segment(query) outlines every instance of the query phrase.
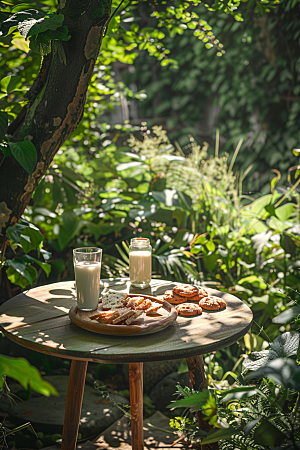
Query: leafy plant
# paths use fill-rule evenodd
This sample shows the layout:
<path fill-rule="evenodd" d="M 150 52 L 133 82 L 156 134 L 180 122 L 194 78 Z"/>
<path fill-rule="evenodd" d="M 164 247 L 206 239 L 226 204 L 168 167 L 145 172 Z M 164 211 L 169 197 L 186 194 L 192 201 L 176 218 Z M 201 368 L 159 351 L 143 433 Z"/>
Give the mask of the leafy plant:
<path fill-rule="evenodd" d="M 46 396 L 54 395 L 58 395 L 57 391 L 51 384 L 44 380 L 42 378 L 39 372 L 36 368 L 31 365 L 23 358 L 13 358 L 0 355 L 0 393 L 1 393 L 5 381 L 4 376 L 10 377 L 16 380 L 26 389 L 31 388 L 36 391 Z"/>
<path fill-rule="evenodd" d="M 220 441 L 220 448 L 226 450 L 240 449 L 275 448 L 279 450 L 299 448 L 300 436 L 299 417 L 300 368 L 298 363 L 289 357 L 296 355 L 299 347 L 299 333 L 287 333 L 281 335 L 272 342 L 269 350 L 250 353 L 246 358 L 243 365 L 246 376 L 239 376 L 233 386 L 223 389 L 218 386 L 197 392 L 191 391 L 187 388 L 180 388 L 177 392 L 186 397 L 170 404 L 168 408 L 187 407 L 186 415 L 170 423 L 180 433 L 186 434 L 192 442 L 199 442 L 204 445 Z M 189 419 L 190 412 L 200 410 L 217 427 L 208 432 L 198 430 L 198 423 Z M 291 320 L 291 314 L 282 313 L 280 322 L 284 321 L 284 316 Z M 294 306 L 296 315 L 298 306 Z M 205 404 L 206 400 L 210 405 Z"/>
<path fill-rule="evenodd" d="M 0 266 L 0 272 L 5 267 L 7 267 L 6 272 L 7 277 L 12 283 L 25 288 L 30 284 L 32 286 L 38 275 L 37 271 L 34 265 L 39 266 L 48 277 L 52 267 L 46 262 L 38 259 L 28 254 L 34 250 L 37 251 L 38 255 L 42 254 L 45 260 L 50 259 L 50 254 L 42 248 L 44 237 L 38 228 L 24 219 L 21 219 L 21 221 L 13 227 L 8 228 L 7 233 L 9 240 L 10 249 L 13 251 L 13 255 L 12 259 L 5 257 L 6 247 L 3 251 Z"/>
<path fill-rule="evenodd" d="M 149 56 L 141 52 L 132 69 L 122 71 L 123 81 L 127 86 L 135 83 L 137 91 L 144 90 L 148 97 L 138 105 L 139 116 L 150 125 L 160 123 L 168 129 L 172 142 L 177 141 L 183 146 L 187 143 L 191 134 L 199 141 L 215 142 L 216 128 L 221 138 L 219 152 L 230 152 L 233 156 L 232 148 L 242 137 L 244 144 L 237 157 L 237 165 L 241 177 L 251 166 L 251 173 L 244 182 L 244 192 L 268 192 L 272 168 L 282 175 L 280 183 L 284 184 L 283 176 L 290 166 L 295 166 L 294 174 L 298 163 L 293 156 L 293 149 L 298 147 L 299 135 L 297 124 L 299 120 L 299 78 L 294 69 L 299 63 L 297 50 L 294 44 L 299 32 L 296 17 L 299 11 L 299 3 L 283 2 L 264 16 L 257 3 L 254 9 L 242 2 L 239 9 L 245 21 L 237 21 L 223 13 L 222 9 L 212 17 L 203 4 L 194 6 L 193 11 L 211 26 L 213 34 L 221 41 L 226 52 L 221 58 L 217 57 L 218 50 L 212 47 L 207 51 L 200 41 L 193 42 L 193 30 L 185 30 L 184 35 L 168 37 L 167 33 L 162 42 L 165 48 L 171 49 L 170 56 L 177 61 L 177 67 L 162 67 Z"/>

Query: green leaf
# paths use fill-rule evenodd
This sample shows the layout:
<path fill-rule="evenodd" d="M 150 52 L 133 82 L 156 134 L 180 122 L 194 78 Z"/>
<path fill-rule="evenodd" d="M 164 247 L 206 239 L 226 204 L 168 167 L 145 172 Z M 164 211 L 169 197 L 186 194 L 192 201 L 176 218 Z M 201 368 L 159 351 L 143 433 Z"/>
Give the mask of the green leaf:
<path fill-rule="evenodd" d="M 64 166 L 62 166 L 61 168 L 60 166 L 60 171 L 61 171 L 64 177 L 73 182 L 79 181 L 83 182 L 87 181 L 86 180 L 82 174 L 76 172 L 68 167 Z"/>
<path fill-rule="evenodd" d="M 300 391 L 300 368 L 294 360 L 286 358 L 278 358 L 271 361 L 264 366 L 253 372 L 248 373 L 245 378 L 248 379 L 260 377 L 267 377 L 271 379 L 276 383 L 280 385 L 284 388 L 290 388 L 295 390 Z"/>
<path fill-rule="evenodd" d="M 125 254 L 123 250 L 122 250 L 118 244 L 115 244 L 116 247 L 121 256 L 126 263 L 129 264 L 129 256 L 128 251 L 127 253 L 125 248 Z"/>
<path fill-rule="evenodd" d="M 186 158 L 184 157 L 172 155 L 162 155 L 159 157 L 166 159 L 171 162 L 174 161 L 180 161 L 185 162 L 186 160 Z"/>
<path fill-rule="evenodd" d="M 184 407 L 188 407 L 193 409 L 195 410 L 199 410 L 207 401 L 209 397 L 209 393 L 207 389 L 204 389 L 200 392 L 198 392 L 188 397 L 179 400 L 172 403 L 167 406 L 167 408 Z"/>
<path fill-rule="evenodd" d="M 180 375 L 180 374 L 188 372 L 188 368 L 187 363 L 185 358 L 184 357 L 181 361 L 177 371 L 178 375 Z"/>
<path fill-rule="evenodd" d="M 78 194 L 78 191 L 72 186 L 65 182 L 63 182 L 63 187 L 67 200 L 67 204 L 70 206 L 78 206 L 79 200 L 78 196 L 75 194 Z"/>
<path fill-rule="evenodd" d="M 213 253 L 211 254 L 203 257 L 203 261 L 205 266 L 207 270 L 211 273 L 216 269 L 218 265 L 219 256 L 217 253 Z"/>
<path fill-rule="evenodd" d="M 35 260 L 31 262 L 34 262 L 42 268 L 48 278 L 51 272 L 51 265 L 45 262 L 40 261 L 34 258 L 31 258 Z"/>
<path fill-rule="evenodd" d="M 201 445 L 209 444 L 212 443 L 217 442 L 224 439 L 228 439 L 235 433 L 236 433 L 235 429 L 231 426 L 228 427 L 230 428 L 214 428 L 209 432 L 205 438 L 201 440 Z"/>
<path fill-rule="evenodd" d="M 30 256 L 31 255 L 22 255 L 22 256 L 14 258 L 13 262 L 14 261 L 24 263 L 36 264 L 40 266 L 44 271 L 46 273 L 47 277 L 50 275 L 51 271 L 51 265 L 45 262 L 39 260 Z"/>
<path fill-rule="evenodd" d="M 26 272 L 26 264 L 24 263 L 18 262 L 13 260 L 7 259 L 6 262 L 7 265 L 12 268 L 24 277 L 31 283 L 33 281 L 31 277 L 28 277 L 28 275 Z"/>
<path fill-rule="evenodd" d="M 60 226 L 58 238 L 58 241 L 61 249 L 64 249 L 80 230 L 82 225 L 82 222 L 73 211 L 67 210 L 62 214 L 61 218 L 62 222 L 62 226 Z"/>
<path fill-rule="evenodd" d="M 274 318 L 273 318 L 272 322 L 274 323 L 281 324 L 285 324 L 291 321 L 300 314 L 300 306 L 296 305 L 291 308 L 284 311 L 280 314 Z"/>
<path fill-rule="evenodd" d="M 31 285 L 37 276 L 37 272 L 35 268 L 30 265 L 26 264 L 16 263 L 13 261 L 6 261 L 10 266 L 6 271 L 7 278 L 14 284 L 21 286 L 24 290 L 29 284 Z M 25 270 L 24 268 L 25 265 Z"/>
<path fill-rule="evenodd" d="M 238 284 L 244 284 L 244 283 L 248 284 L 252 284 L 256 287 L 258 287 L 263 290 L 267 288 L 267 286 L 265 282 L 255 275 L 251 275 L 249 276 L 239 280 Z"/>
<path fill-rule="evenodd" d="M 3 155 L 9 157 L 13 156 L 12 155 L 12 153 L 9 147 L 4 143 L 2 143 L 1 145 L 0 143 L 0 148 L 2 152 Z"/>
<path fill-rule="evenodd" d="M 202 245 L 206 243 L 207 241 L 207 237 L 204 235 L 200 235 L 200 237 L 199 235 L 194 243 L 195 244 L 202 244 Z"/>
<path fill-rule="evenodd" d="M 271 361 L 279 358 L 283 358 L 292 356 L 296 355 L 299 343 L 299 334 L 294 332 L 287 332 L 275 338 L 273 342 L 270 345 L 270 350 L 265 350 L 258 352 L 251 352 L 243 361 L 243 371 L 248 370 L 256 370 L 263 366 L 267 364 Z"/>
<path fill-rule="evenodd" d="M 43 56 L 48 54 L 51 50 L 51 42 L 44 33 L 40 33 L 40 34 L 32 36 L 29 39 L 30 44 L 29 46 L 32 51 L 40 54 Z"/>
<path fill-rule="evenodd" d="M 89 232 L 94 236 L 96 241 L 98 240 L 102 233 L 102 231 L 103 221 L 100 221 L 99 224 L 96 224 L 92 222 L 85 222 L 85 225 Z"/>
<path fill-rule="evenodd" d="M 151 183 L 151 187 L 153 191 L 164 191 L 166 187 L 166 179 L 165 177 L 161 177 L 157 176 L 159 177 L 154 178 Z"/>
<path fill-rule="evenodd" d="M 286 252 L 284 253 L 290 254 L 293 258 L 296 254 L 296 246 L 294 241 L 288 234 L 284 233 L 282 233 L 282 234 L 280 237 L 280 244 L 283 249 Z"/>
<path fill-rule="evenodd" d="M 18 88 L 20 85 L 21 87 L 22 81 L 21 83 L 22 77 L 20 76 L 15 76 L 9 75 L 1 80 L 0 84 L 1 86 L 1 90 L 7 94 L 11 93 L 12 92 Z"/>
<path fill-rule="evenodd" d="M 266 419 L 263 419 L 258 427 L 255 431 L 253 437 L 253 439 L 257 444 L 265 446 L 270 446 L 279 445 L 282 443 L 286 436 L 276 427 Z"/>
<path fill-rule="evenodd" d="M 34 227 L 27 227 L 22 230 L 22 233 L 20 237 L 20 243 L 25 253 L 29 253 L 30 251 L 39 247 L 40 243 L 44 240 L 44 236 L 43 235 L 38 228 Z"/>
<path fill-rule="evenodd" d="M 223 393 L 222 390 L 220 395 L 225 396 L 221 401 L 222 403 L 226 403 L 233 400 L 239 400 L 245 398 L 247 398 L 256 394 L 257 392 L 253 386 L 244 386 L 236 388 L 230 389 L 224 391 Z"/>
<path fill-rule="evenodd" d="M 62 26 L 64 18 L 64 14 L 57 14 L 59 15 L 54 15 L 50 17 L 48 15 L 44 17 L 38 19 L 32 18 L 18 25 L 19 30 L 21 35 L 26 38 L 32 36 L 42 33 L 48 30 L 55 30 Z"/>
<path fill-rule="evenodd" d="M 17 37 L 12 40 L 12 45 L 13 45 L 17 48 L 23 52 L 28 53 L 30 49 L 29 47 L 29 43 L 21 36 L 19 37 Z"/>
<path fill-rule="evenodd" d="M 299 339 L 300 337 L 299 333 L 293 332 L 285 332 L 274 339 L 274 340 L 270 345 L 270 359 L 279 358 L 289 357 L 295 355 L 296 355 L 299 343 Z"/>
<path fill-rule="evenodd" d="M 33 143 L 29 141 L 24 141 L 16 143 L 9 142 L 9 146 L 13 155 L 18 162 L 30 175 L 32 174 L 37 162 L 37 152 L 35 147 Z"/>
<path fill-rule="evenodd" d="M 265 206 L 265 210 L 271 215 L 269 216 L 273 216 L 276 217 L 276 213 L 274 205 L 270 204 Z"/>
<path fill-rule="evenodd" d="M 284 222 L 289 219 L 291 215 L 295 209 L 295 205 L 291 203 L 287 203 L 287 204 L 281 206 L 277 208 L 276 209 L 276 215 L 279 220 L 283 222 Z"/>
<path fill-rule="evenodd" d="M 116 166 L 116 170 L 119 171 L 125 170 L 130 168 L 143 166 L 147 167 L 141 162 L 137 162 L 131 162 L 119 164 Z"/>
<path fill-rule="evenodd" d="M 18 223 L 13 226 L 14 227 L 9 227 L 6 231 L 7 235 L 11 241 L 19 243 L 20 241 L 20 237 L 24 228 L 26 228 L 27 225 L 23 225 L 19 223 Z"/>
<path fill-rule="evenodd" d="M 247 424 L 244 429 L 245 437 L 247 437 L 251 431 L 257 424 L 261 419 L 261 417 L 260 417 L 257 419 L 253 420 L 248 423 Z"/>
<path fill-rule="evenodd" d="M 181 207 L 185 210 L 186 210 L 190 211 L 192 208 L 192 201 L 191 197 L 186 194 L 183 192 L 178 191 L 177 193 L 178 195 L 178 199 Z"/>
<path fill-rule="evenodd" d="M 4 138 L 6 134 L 8 126 L 8 115 L 6 112 L 0 111 L 0 140 L 1 142 Z"/>
<path fill-rule="evenodd" d="M 5 35 L 9 34 L 9 30 L 13 27 L 17 27 L 18 25 L 24 21 L 30 20 L 34 18 L 35 19 L 39 19 L 45 14 L 43 13 L 33 9 L 29 9 L 29 10 L 18 12 L 10 17 L 4 21 L 3 21 L 0 29 L 4 35 L 2 36 L 7 36 Z"/>
<path fill-rule="evenodd" d="M 12 12 L 15 13 L 22 11 L 25 11 L 26 13 L 26 10 L 30 9 L 30 3 L 34 3 L 33 2 L 32 0 L 29 0 L 29 3 L 21 3 L 18 5 L 13 7 Z"/>
<path fill-rule="evenodd" d="M 278 409 L 282 412 L 283 412 L 285 405 L 285 404 L 289 397 L 289 389 L 284 389 L 282 393 L 277 396 L 276 400 L 273 404 L 277 406 Z"/>
<path fill-rule="evenodd" d="M 0 355 L 0 389 L 3 385 L 3 376 L 5 375 L 10 377 L 18 381 L 25 389 L 32 388 L 33 390 L 46 396 L 54 395 L 58 396 L 58 392 L 56 390 L 51 384 L 44 380 L 42 378 L 38 370 L 34 367 L 29 364 L 25 359 L 21 358 L 13 358 Z"/>

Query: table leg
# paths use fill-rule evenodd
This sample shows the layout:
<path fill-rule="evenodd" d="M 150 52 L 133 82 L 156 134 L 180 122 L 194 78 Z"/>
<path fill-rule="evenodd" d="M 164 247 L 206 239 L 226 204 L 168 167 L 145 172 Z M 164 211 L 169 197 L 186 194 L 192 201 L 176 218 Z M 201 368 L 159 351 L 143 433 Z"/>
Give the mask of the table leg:
<path fill-rule="evenodd" d="M 129 374 L 130 396 L 131 414 L 131 418 L 132 450 L 144 450 L 143 433 L 143 363 L 129 363 Z"/>
<path fill-rule="evenodd" d="M 198 356 L 192 357 L 186 359 L 190 377 L 193 388 L 198 391 L 203 389 L 207 389 L 208 385 L 206 376 L 204 368 L 204 363 L 202 355 Z M 208 423 L 208 422 L 203 420 L 203 416 L 199 410 L 197 413 L 198 423 L 199 429 L 203 430 L 208 431 L 212 428 Z M 216 450 L 220 449 L 218 443 L 213 443 L 215 444 L 203 445 L 201 446 L 201 450 L 210 450 L 208 449 Z"/>
<path fill-rule="evenodd" d="M 86 361 L 73 360 L 71 364 L 68 386 L 66 405 L 62 438 L 61 450 L 76 450 L 76 445 L 78 432 L 82 405 L 86 374 L 88 362 Z"/>
<path fill-rule="evenodd" d="M 204 363 L 202 355 L 198 356 L 186 358 L 187 363 L 190 377 L 192 385 L 195 390 L 198 390 L 207 389 L 208 385 L 206 376 L 204 368 Z"/>

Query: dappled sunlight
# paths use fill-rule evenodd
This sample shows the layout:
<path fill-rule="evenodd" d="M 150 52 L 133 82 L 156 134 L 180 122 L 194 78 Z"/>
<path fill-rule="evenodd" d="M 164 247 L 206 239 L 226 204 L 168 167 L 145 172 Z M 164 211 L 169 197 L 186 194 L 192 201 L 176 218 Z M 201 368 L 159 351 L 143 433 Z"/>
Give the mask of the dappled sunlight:
<path fill-rule="evenodd" d="M 129 292 L 130 286 L 130 281 L 129 279 L 119 278 L 115 279 L 114 280 L 114 284 L 113 288 L 114 290 L 123 291 Z M 108 290 L 112 288 L 111 283 L 112 279 L 108 279 L 104 281 L 100 280 L 100 290 L 101 294 L 105 294 Z"/>
<path fill-rule="evenodd" d="M 62 307 L 56 306 L 54 304 L 54 308 L 58 309 L 66 313 L 67 315 L 69 312 L 69 308 Z"/>
<path fill-rule="evenodd" d="M 0 318 L 0 325 L 7 330 L 9 330 L 15 328 L 19 326 L 23 326 L 25 324 L 24 321 L 24 316 L 9 316 L 5 314 L 2 314 Z"/>
<path fill-rule="evenodd" d="M 60 289 L 60 285 L 66 286 L 66 283 L 56 283 L 57 288 L 51 289 L 52 285 L 36 288 L 21 294 L 1 305 L 0 312 L 0 324 L 5 330 L 10 330 L 57 317 L 67 315 L 71 307 L 76 302 L 75 291 L 71 286 L 74 286 L 74 282 L 70 282 L 68 287 Z"/>

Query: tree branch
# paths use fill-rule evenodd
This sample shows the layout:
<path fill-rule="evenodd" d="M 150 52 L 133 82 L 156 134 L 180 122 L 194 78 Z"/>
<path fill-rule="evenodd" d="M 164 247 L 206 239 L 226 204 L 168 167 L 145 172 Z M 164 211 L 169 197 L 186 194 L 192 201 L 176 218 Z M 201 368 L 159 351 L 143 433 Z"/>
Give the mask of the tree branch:
<path fill-rule="evenodd" d="M 30 176 L 13 157 L 5 158 L 0 169 L 0 186 L 1 198 L 0 205 L 5 213 L 4 218 L 0 220 L 0 247 L 4 240 L 7 227 L 14 225 L 18 221 L 30 199 L 34 189 L 51 163 L 55 154 L 63 143 L 76 128 L 82 117 L 88 88 L 103 37 L 103 32 L 110 15 L 112 0 L 92 0 L 87 3 L 80 0 L 66 0 L 61 3 L 60 13 L 64 14 L 64 25 L 68 26 L 71 39 L 62 43 L 66 64 L 61 60 L 57 43 L 53 41 L 51 54 L 45 59 L 40 72 L 27 95 L 29 102 L 27 108 L 22 110 L 19 116 L 11 125 L 9 131 L 12 135 L 12 141 L 17 142 L 28 140 L 32 141 L 37 149 L 38 159 L 34 172 Z"/>

